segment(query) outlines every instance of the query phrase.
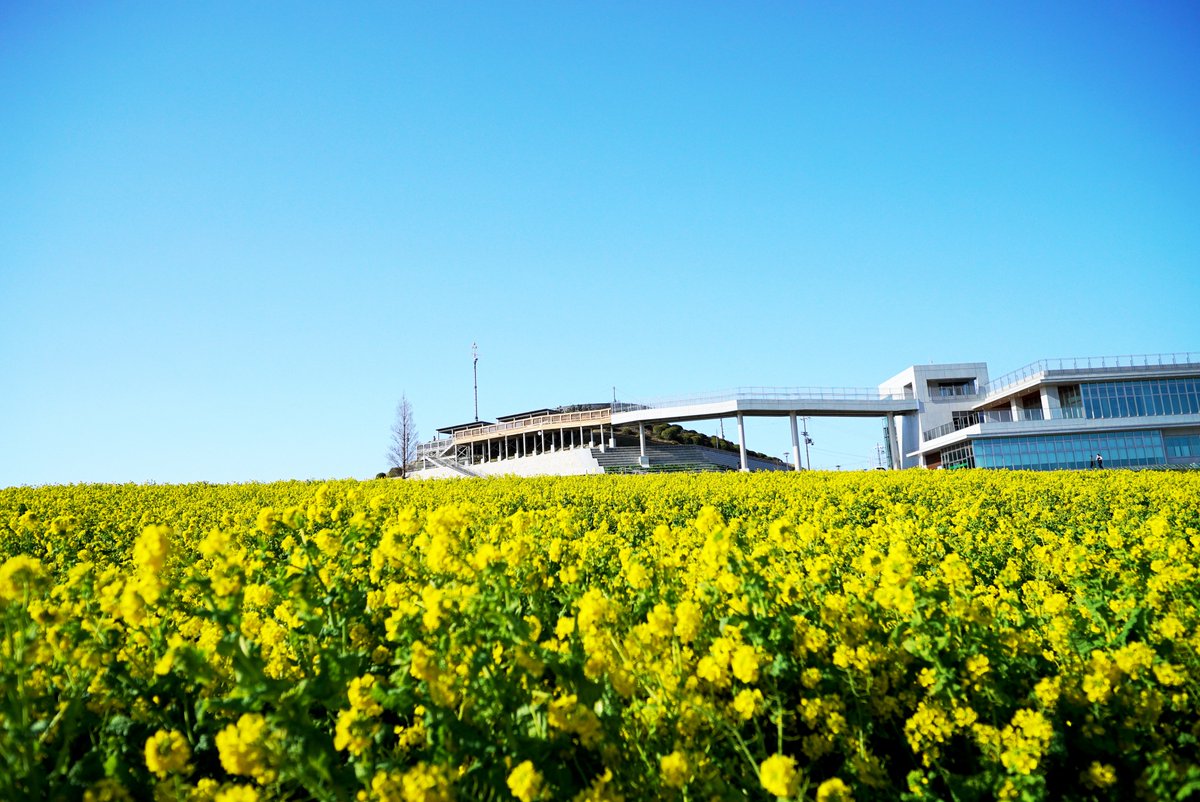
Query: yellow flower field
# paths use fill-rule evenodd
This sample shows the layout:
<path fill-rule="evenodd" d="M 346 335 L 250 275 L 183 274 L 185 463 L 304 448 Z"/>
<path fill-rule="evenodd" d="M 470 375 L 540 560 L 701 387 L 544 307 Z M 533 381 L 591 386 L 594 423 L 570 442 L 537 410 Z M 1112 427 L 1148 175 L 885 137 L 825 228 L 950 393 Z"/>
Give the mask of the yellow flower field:
<path fill-rule="evenodd" d="M 910 472 L 901 473 L 620 476 L 420 482 L 383 481 L 214 486 L 82 486 L 0 489 L 0 799 L 381 800 L 920 800 L 1200 798 L 1200 474 L 1112 472 L 1048 473 Z"/>

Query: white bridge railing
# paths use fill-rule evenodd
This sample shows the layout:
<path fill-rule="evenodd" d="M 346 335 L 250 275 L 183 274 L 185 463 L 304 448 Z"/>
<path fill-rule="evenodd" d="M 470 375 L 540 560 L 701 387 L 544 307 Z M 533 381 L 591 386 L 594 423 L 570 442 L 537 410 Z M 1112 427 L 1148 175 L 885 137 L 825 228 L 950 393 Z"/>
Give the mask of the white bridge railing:
<path fill-rule="evenodd" d="M 739 401 L 870 401 L 911 400 L 912 396 L 900 391 L 881 391 L 877 388 L 831 387 L 737 387 L 731 389 L 638 401 L 616 402 L 613 407 L 613 412 L 625 412 L 681 406 L 688 406 L 734 400 Z"/>

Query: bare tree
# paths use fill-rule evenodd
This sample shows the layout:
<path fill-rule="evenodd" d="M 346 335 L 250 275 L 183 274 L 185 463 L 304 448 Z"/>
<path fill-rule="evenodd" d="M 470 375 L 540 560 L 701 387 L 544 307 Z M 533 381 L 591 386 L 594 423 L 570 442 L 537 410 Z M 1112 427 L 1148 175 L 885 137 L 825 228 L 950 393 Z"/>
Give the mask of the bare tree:
<path fill-rule="evenodd" d="M 398 468 L 400 477 L 405 478 L 408 465 L 415 460 L 419 440 L 417 430 L 414 423 L 412 406 L 404 393 L 401 397 L 396 408 L 395 419 L 391 427 L 391 437 L 387 453 L 388 463 L 394 468 Z"/>

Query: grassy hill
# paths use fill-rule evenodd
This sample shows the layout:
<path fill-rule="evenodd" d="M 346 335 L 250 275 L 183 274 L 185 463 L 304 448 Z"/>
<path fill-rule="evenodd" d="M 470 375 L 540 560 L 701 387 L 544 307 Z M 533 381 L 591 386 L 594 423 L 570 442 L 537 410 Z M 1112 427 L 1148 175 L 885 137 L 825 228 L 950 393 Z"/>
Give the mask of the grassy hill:
<path fill-rule="evenodd" d="M 736 453 L 740 450 L 738 444 L 714 435 L 710 436 L 694 430 L 684 428 L 676 424 L 656 423 L 646 427 L 647 442 L 662 445 L 698 445 Z M 615 432 L 618 445 L 638 445 L 639 440 L 638 430 L 636 426 L 627 425 L 616 427 Z M 760 459 L 783 463 L 778 458 L 764 453 L 748 449 L 747 454 Z"/>

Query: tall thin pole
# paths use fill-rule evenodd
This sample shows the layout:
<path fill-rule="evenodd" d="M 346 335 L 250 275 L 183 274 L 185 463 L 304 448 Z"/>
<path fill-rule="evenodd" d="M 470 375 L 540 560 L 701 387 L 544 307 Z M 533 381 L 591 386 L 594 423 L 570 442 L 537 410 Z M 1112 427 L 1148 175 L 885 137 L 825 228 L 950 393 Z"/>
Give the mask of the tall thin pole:
<path fill-rule="evenodd" d="M 475 422 L 479 422 L 478 403 L 478 386 L 477 373 L 478 353 L 477 344 L 473 342 L 472 347 L 474 382 L 474 400 Z"/>

